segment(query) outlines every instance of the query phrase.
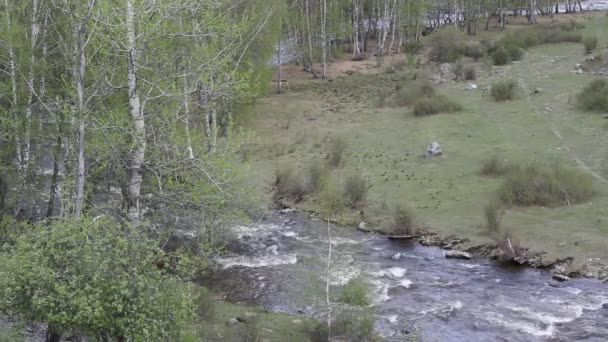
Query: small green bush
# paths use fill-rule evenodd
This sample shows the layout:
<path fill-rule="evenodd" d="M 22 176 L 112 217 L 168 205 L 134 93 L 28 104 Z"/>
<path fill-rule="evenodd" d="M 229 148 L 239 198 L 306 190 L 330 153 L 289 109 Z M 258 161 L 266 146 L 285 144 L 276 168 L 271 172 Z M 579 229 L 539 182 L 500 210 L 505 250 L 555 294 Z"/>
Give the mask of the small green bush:
<path fill-rule="evenodd" d="M 585 48 L 585 52 L 588 54 L 592 53 L 597 47 L 598 43 L 598 38 L 595 36 L 586 36 L 583 41 L 584 46 Z"/>
<path fill-rule="evenodd" d="M 462 105 L 459 104 L 450 100 L 444 96 L 438 95 L 428 98 L 423 98 L 418 101 L 415 105 L 413 111 L 414 116 L 426 116 L 441 113 L 446 113 L 457 112 L 462 110 Z"/>
<path fill-rule="evenodd" d="M 503 207 L 500 202 L 495 200 L 491 200 L 484 208 L 484 213 L 486 228 L 491 235 L 496 236 L 500 235 L 500 226 L 502 218 L 504 215 L 504 211 Z"/>
<path fill-rule="evenodd" d="M 391 105 L 397 107 L 401 107 L 413 105 L 418 100 L 423 97 L 428 97 L 433 96 L 436 92 L 434 86 L 430 82 L 426 81 L 422 81 L 418 80 L 413 82 L 408 83 L 405 87 L 400 88 L 392 97 L 390 100 Z"/>
<path fill-rule="evenodd" d="M 608 80 L 604 79 L 595 79 L 578 94 L 577 99 L 577 103 L 584 109 L 590 111 L 599 111 L 608 112 Z"/>
<path fill-rule="evenodd" d="M 503 202 L 509 205 L 526 206 L 548 206 L 550 207 L 575 204 L 583 202 L 589 199 L 594 194 L 592 180 L 588 175 L 577 170 L 565 168 L 557 163 L 552 167 L 543 166 L 536 163 L 517 167 L 507 174 L 507 179 L 499 191 L 499 195 Z"/>
<path fill-rule="evenodd" d="M 493 155 L 493 156 L 483 161 L 481 169 L 481 174 L 485 176 L 502 176 L 506 174 L 512 167 L 505 159 L 501 158 L 497 155 Z"/>
<path fill-rule="evenodd" d="M 356 174 L 347 177 L 344 186 L 344 193 L 348 200 L 352 208 L 359 206 L 366 200 L 368 189 L 368 185 L 367 181 L 363 176 Z"/>
<path fill-rule="evenodd" d="M 517 91 L 518 87 L 516 82 L 513 80 L 502 80 L 504 81 L 499 81 L 491 85 L 491 95 L 495 101 L 501 102 L 502 101 L 513 100 L 517 95 Z"/>
<path fill-rule="evenodd" d="M 342 160 L 343 153 L 346 149 L 347 145 L 344 139 L 340 137 L 336 137 L 332 139 L 331 138 L 328 148 L 327 158 L 328 162 L 331 167 L 335 168 L 339 166 Z"/>
<path fill-rule="evenodd" d="M 457 79 L 461 79 L 463 75 L 464 67 L 464 63 L 461 61 L 463 60 L 459 60 L 454 64 L 454 68 L 453 71 Z"/>
<path fill-rule="evenodd" d="M 281 165 L 275 172 L 275 196 L 282 198 L 286 198 L 298 202 L 302 201 L 305 196 L 315 192 L 322 187 L 327 178 L 328 171 L 324 164 L 317 161 L 313 161 L 298 172 L 291 165 Z"/>
<path fill-rule="evenodd" d="M 499 66 L 508 64 L 510 61 L 510 56 L 507 50 L 503 47 L 498 47 L 491 55 L 493 65 Z"/>
<path fill-rule="evenodd" d="M 413 235 L 416 233 L 415 224 L 415 216 L 410 206 L 405 203 L 400 203 L 395 206 L 393 214 L 393 226 L 390 234 L 397 235 Z"/>
<path fill-rule="evenodd" d="M 466 38 L 465 34 L 457 28 L 451 27 L 445 27 L 433 33 L 428 37 L 427 42 L 429 49 L 429 54 L 430 60 L 442 63 L 451 63 L 456 61 L 464 54 Z"/>
<path fill-rule="evenodd" d="M 480 43 L 476 42 L 470 42 L 472 43 L 467 44 L 464 51 L 464 55 L 471 58 L 476 62 L 485 56 L 487 50 L 485 46 Z"/>
<path fill-rule="evenodd" d="M 467 65 L 464 69 L 463 71 L 465 80 L 475 80 L 476 78 L 476 71 L 473 65 Z"/>
<path fill-rule="evenodd" d="M 348 204 L 343 190 L 338 187 L 334 181 L 328 181 L 323 188 L 319 196 L 319 200 L 322 202 L 322 207 L 326 214 L 331 215 L 335 215 L 341 213 L 345 209 Z"/>
<path fill-rule="evenodd" d="M 364 307 L 370 305 L 369 298 L 369 291 L 368 286 L 364 280 L 356 278 L 352 279 L 342 288 L 340 296 L 338 301 L 347 304 L 355 306 L 360 306 Z"/>

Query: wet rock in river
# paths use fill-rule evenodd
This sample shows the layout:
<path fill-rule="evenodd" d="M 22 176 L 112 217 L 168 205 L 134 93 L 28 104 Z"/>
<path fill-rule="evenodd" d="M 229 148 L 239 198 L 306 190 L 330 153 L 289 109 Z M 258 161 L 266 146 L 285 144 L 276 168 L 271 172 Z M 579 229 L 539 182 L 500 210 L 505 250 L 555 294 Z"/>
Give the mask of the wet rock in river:
<path fill-rule="evenodd" d="M 465 252 L 454 250 L 450 250 L 445 253 L 445 257 L 447 258 L 460 259 L 465 259 L 467 260 L 472 258 L 473 257 L 472 254 Z"/>
<path fill-rule="evenodd" d="M 553 274 L 552 278 L 555 280 L 559 281 L 561 282 L 566 281 L 570 279 L 569 277 L 561 274 Z"/>

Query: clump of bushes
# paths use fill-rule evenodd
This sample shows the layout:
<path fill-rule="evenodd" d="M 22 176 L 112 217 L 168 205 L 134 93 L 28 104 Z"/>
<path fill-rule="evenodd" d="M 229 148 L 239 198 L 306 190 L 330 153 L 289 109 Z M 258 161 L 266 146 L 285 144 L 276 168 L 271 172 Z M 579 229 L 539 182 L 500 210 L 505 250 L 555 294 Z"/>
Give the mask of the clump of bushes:
<path fill-rule="evenodd" d="M 475 80 L 476 78 L 476 71 L 474 67 L 475 66 L 470 65 L 466 65 L 463 70 L 464 78 L 466 80 Z"/>
<path fill-rule="evenodd" d="M 585 52 L 588 54 L 592 53 L 597 47 L 598 43 L 598 38 L 595 36 L 587 36 L 583 39 L 583 43 L 585 48 Z"/>
<path fill-rule="evenodd" d="M 512 100 L 517 96 L 517 91 L 518 87 L 516 82 L 513 80 L 502 80 L 504 81 L 499 81 L 492 84 L 491 89 L 491 95 L 494 100 L 499 102 L 503 101 Z"/>
<path fill-rule="evenodd" d="M 275 172 L 275 196 L 279 198 L 284 198 L 292 200 L 297 203 L 303 200 L 304 196 L 315 192 L 322 188 L 327 178 L 328 171 L 324 165 L 317 161 L 313 161 L 301 170 L 297 171 L 291 166 L 280 166 Z"/>
<path fill-rule="evenodd" d="M 573 24 L 551 25 L 539 25 L 534 28 L 524 32 L 512 33 L 506 35 L 493 45 L 486 44 L 494 65 L 505 65 L 512 61 L 519 60 L 522 58 L 526 49 L 543 44 L 549 44 L 565 42 L 580 42 L 584 39 L 579 32 L 573 32 L 581 26 L 575 23 Z"/>
<path fill-rule="evenodd" d="M 458 29 L 453 27 L 446 27 L 435 32 L 429 36 L 427 42 L 429 46 L 429 56 L 430 60 L 442 63 L 451 63 L 459 59 L 464 54 L 466 37 L 464 33 Z"/>
<path fill-rule="evenodd" d="M 419 99 L 423 97 L 427 97 L 434 96 L 436 92 L 435 88 L 430 82 L 426 81 L 419 80 L 414 82 L 409 83 L 404 87 L 399 88 L 395 94 L 392 97 L 390 101 L 393 106 L 400 107 L 408 106 L 412 105 Z"/>
<path fill-rule="evenodd" d="M 499 196 L 503 202 L 509 205 L 526 206 L 547 206 L 552 207 L 556 206 L 577 204 L 586 201 L 594 194 L 592 181 L 588 175 L 577 170 L 565 168 L 557 163 L 552 167 L 543 166 L 537 163 L 514 167 L 506 176 L 506 181 L 500 189 Z"/>
<path fill-rule="evenodd" d="M 327 155 L 327 159 L 329 166 L 335 168 L 339 166 L 342 159 L 343 152 L 346 150 L 347 145 L 344 139 L 340 137 L 336 137 L 331 139 L 329 143 Z"/>
<path fill-rule="evenodd" d="M 393 224 L 391 234 L 396 235 L 413 235 L 416 233 L 415 224 L 415 216 L 410 206 L 403 202 L 396 205 L 393 212 Z"/>
<path fill-rule="evenodd" d="M 577 99 L 577 103 L 584 109 L 590 111 L 601 111 L 608 112 L 608 81 L 604 79 L 595 79 L 578 94 Z"/>
<path fill-rule="evenodd" d="M 350 205 L 354 208 L 360 206 L 365 200 L 367 196 L 368 188 L 368 182 L 362 175 L 354 174 L 347 177 L 344 186 L 344 194 L 347 198 Z"/>
<path fill-rule="evenodd" d="M 493 51 L 491 55 L 493 65 L 499 66 L 508 64 L 510 61 L 510 57 L 508 52 L 504 47 L 500 47 Z"/>
<path fill-rule="evenodd" d="M 441 113 L 448 113 L 461 111 L 463 109 L 461 104 L 455 102 L 450 100 L 446 96 L 436 95 L 438 96 L 429 97 L 420 99 L 415 105 L 413 111 L 414 116 L 426 116 Z"/>
<path fill-rule="evenodd" d="M 464 50 L 464 55 L 471 58 L 476 62 L 480 59 L 484 57 L 487 51 L 486 47 L 480 43 L 476 42 L 472 42 L 468 44 L 467 44 Z"/>
<path fill-rule="evenodd" d="M 502 176 L 508 173 L 512 169 L 512 165 L 508 163 L 505 159 L 501 158 L 498 155 L 494 155 L 482 161 L 481 174 L 485 176 Z"/>
<path fill-rule="evenodd" d="M 370 305 L 368 291 L 368 286 L 364 280 L 356 278 L 352 279 L 343 287 L 338 301 L 347 304 L 355 306 L 359 306 L 364 307 Z"/>

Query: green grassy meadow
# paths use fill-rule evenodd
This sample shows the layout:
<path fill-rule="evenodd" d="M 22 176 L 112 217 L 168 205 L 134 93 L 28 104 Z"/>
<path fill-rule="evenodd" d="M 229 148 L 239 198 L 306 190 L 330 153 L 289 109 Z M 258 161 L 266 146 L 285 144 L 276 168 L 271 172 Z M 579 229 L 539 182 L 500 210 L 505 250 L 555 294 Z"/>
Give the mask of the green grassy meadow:
<path fill-rule="evenodd" d="M 419 225 L 431 227 L 442 234 L 469 238 L 471 245 L 491 242 L 483 228 L 482 210 L 502 183 L 502 179 L 482 176 L 480 172 L 482 161 L 496 154 L 511 161 L 522 162 L 560 163 L 587 172 L 593 179 L 596 195 L 584 204 L 553 208 L 533 207 L 508 209 L 502 223 L 528 248 L 546 252 L 546 261 L 572 256 L 576 266 L 591 258 L 608 259 L 608 123 L 604 113 L 582 112 L 575 104 L 575 95 L 595 77 L 588 72 L 580 75 L 573 72 L 575 63 L 582 63 L 586 56 L 582 44 L 562 43 L 535 47 L 528 51 L 522 61 L 498 67 L 483 59 L 475 63 L 478 90 L 465 91 L 466 82 L 450 81 L 437 87 L 438 91 L 463 105 L 464 111 L 415 118 L 408 107 L 380 106 L 380 102 L 412 78 L 413 73 L 421 74 L 435 70 L 433 65 L 411 66 L 399 72 L 386 72 L 387 66 L 380 66 L 375 74 L 344 75 L 327 82 L 313 80 L 288 84 L 286 93 L 263 98 L 239 118 L 239 123 L 255 132 L 256 137 L 244 159 L 251 169 L 252 179 L 269 201 L 275 169 L 281 165 L 306 165 L 310 160 L 323 160 L 330 137 L 342 137 L 348 145 L 341 168 L 332 171 L 332 182 L 340 182 L 346 175 L 360 173 L 369 180 L 370 187 L 363 217 L 373 228 L 382 230 L 391 217 L 390 207 L 405 199 L 415 211 Z M 520 93 L 515 101 L 494 102 L 483 89 L 494 81 L 509 78 L 520 83 Z M 583 32 L 600 37 L 599 48 L 592 54 L 608 59 L 608 15 L 592 14 Z M 444 156 L 429 159 L 423 158 L 426 146 L 435 140 L 443 146 Z M 322 212 L 322 204 L 314 195 L 299 204 L 302 208 Z M 357 209 L 343 214 L 342 222 L 357 224 L 360 213 Z M 532 94 L 535 88 L 543 89 L 539 94 Z"/>

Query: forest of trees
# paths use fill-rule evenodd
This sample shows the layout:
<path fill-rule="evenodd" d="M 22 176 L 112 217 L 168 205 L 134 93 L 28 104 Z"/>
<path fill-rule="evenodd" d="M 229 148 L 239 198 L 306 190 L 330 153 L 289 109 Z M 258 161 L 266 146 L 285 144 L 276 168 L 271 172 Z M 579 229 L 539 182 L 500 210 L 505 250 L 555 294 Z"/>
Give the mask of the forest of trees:
<path fill-rule="evenodd" d="M 555 12 L 560 4 L 543 0 L 443 0 L 439 1 L 419 0 L 117 0 L 0 0 L 0 240 L 3 263 L 0 267 L 0 310 L 49 323 L 49 341 L 64 333 L 80 333 L 105 339 L 166 340 L 172 335 L 185 333 L 170 323 L 195 314 L 195 298 L 187 294 L 187 276 L 177 272 L 164 273 L 153 262 L 168 251 L 167 240 L 175 229 L 196 227 L 196 245 L 188 251 L 204 262 L 204 256 L 214 251 L 228 223 L 254 209 L 236 153 L 246 134 L 232 124 L 239 107 L 265 93 L 272 73 L 270 62 L 280 41 L 289 41 L 304 68 L 325 79 L 329 61 L 344 50 L 356 57 L 365 53 L 385 54 L 403 51 L 408 45 L 417 43 L 428 29 L 451 24 L 473 35 L 493 18 L 504 28 L 507 15 L 526 15 L 532 24 L 536 16 Z M 570 13 L 580 8 L 580 0 L 562 3 Z M 124 306 L 106 305 L 109 297 Z M 322 70 L 314 71 L 313 63 L 321 63 Z"/>

